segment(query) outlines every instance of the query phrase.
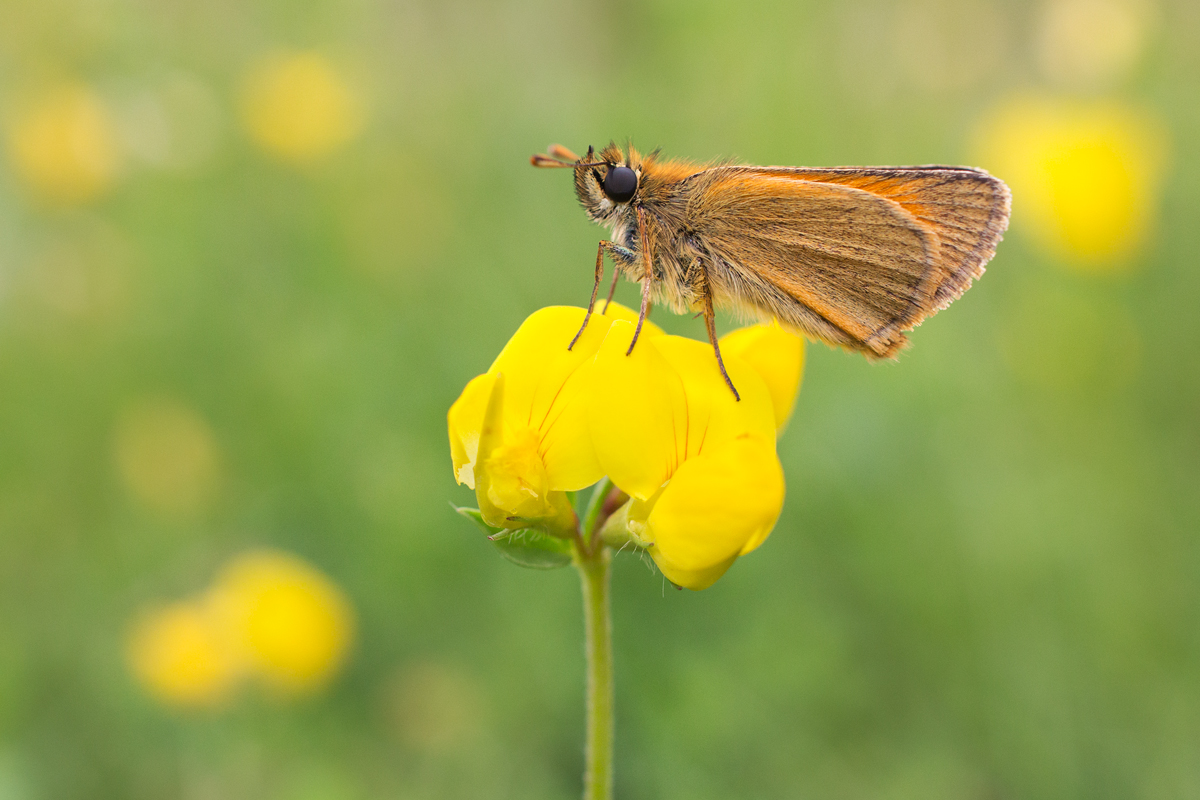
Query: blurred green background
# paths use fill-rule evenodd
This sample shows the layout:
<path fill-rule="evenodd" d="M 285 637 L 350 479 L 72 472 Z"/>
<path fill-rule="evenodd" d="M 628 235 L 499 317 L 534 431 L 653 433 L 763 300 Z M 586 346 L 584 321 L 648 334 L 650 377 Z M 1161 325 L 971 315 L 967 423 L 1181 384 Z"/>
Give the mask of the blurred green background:
<path fill-rule="evenodd" d="M 619 798 L 1200 798 L 1200 157 L 1200 6 L 1189 0 L 544 3 L 540 2 L 5 0 L 0 6 L 0 763 L 0 799 L 119 798 L 354 800 L 361 798 L 565 798 L 579 796 L 583 733 L 582 623 L 576 574 L 528 572 L 504 562 L 446 503 L 473 499 L 452 480 L 444 422 L 447 407 L 535 308 L 586 302 L 598 230 L 575 205 L 568 173 L 531 170 L 527 157 L 555 140 L 577 150 L 615 138 L 680 157 L 802 165 L 964 163 L 986 167 L 1014 186 L 1013 226 L 978 286 L 919 330 L 899 363 L 880 365 L 813 345 L 795 417 L 780 443 L 789 497 L 772 539 L 706 592 L 675 592 L 634 557 L 619 558 L 614 584 Z M 145 622 L 173 602 L 200 603 L 230 562 L 266 547 L 303 560 L 290 630 L 317 650 L 300 688 L 221 684 L 220 673 L 169 672 L 208 641 L 181 616 L 161 647 Z M 655 313 L 670 331 L 702 338 L 702 323 Z M 313 640 L 310 617 L 334 632 Z"/>

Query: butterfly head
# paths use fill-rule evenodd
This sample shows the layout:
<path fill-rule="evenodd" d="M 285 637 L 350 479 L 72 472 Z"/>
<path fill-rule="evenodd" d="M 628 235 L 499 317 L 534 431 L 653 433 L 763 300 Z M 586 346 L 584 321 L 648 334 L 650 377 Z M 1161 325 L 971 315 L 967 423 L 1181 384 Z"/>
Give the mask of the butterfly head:
<path fill-rule="evenodd" d="M 574 163 L 575 189 L 579 201 L 590 218 L 601 224 L 609 224 L 626 214 L 639 197 L 642 179 L 642 159 L 630 144 L 625 153 L 613 142 L 597 153 L 590 146 L 587 154 Z"/>

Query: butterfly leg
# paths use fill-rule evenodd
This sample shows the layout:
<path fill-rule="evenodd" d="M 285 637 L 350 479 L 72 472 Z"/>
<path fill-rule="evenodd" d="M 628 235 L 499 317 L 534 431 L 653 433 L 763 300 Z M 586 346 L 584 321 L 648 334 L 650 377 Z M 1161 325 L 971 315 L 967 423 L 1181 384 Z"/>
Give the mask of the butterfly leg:
<path fill-rule="evenodd" d="M 613 246 L 612 242 L 601 240 L 598 245 L 595 269 L 595 276 L 593 289 L 582 325 L 567 347 L 568 351 L 572 350 L 586 328 L 593 312 L 598 290 L 603 277 L 603 258 L 606 248 Z"/>
<path fill-rule="evenodd" d="M 612 301 L 620 275 L 620 270 L 615 268 L 613 277 L 608 294 L 606 299 L 603 313 L 607 313 L 608 308 Z"/>
<path fill-rule="evenodd" d="M 712 294 L 708 284 L 707 270 L 701 272 L 700 289 L 701 299 L 708 337 L 712 345 L 721 374 L 734 396 L 736 401 L 740 402 L 740 396 L 733 384 L 728 374 L 722 358 L 716 334 L 715 321 L 715 315 L 713 307 Z"/>
<path fill-rule="evenodd" d="M 598 248 L 594 286 L 584 320 L 579 330 L 570 342 L 567 349 L 571 350 L 582 335 L 587 326 L 593 312 L 599 286 L 603 276 L 603 255 L 606 251 L 613 259 L 615 264 L 618 256 L 628 261 L 634 258 L 634 253 L 610 241 L 600 240 Z M 603 313 L 607 312 L 608 305 L 611 301 L 620 272 L 619 268 L 614 268 L 614 276 Z"/>
<path fill-rule="evenodd" d="M 644 266 L 644 274 L 642 288 L 642 299 L 638 322 L 630 345 L 625 355 L 631 354 L 638 339 L 651 305 L 651 290 L 653 278 L 652 259 L 649 243 L 647 239 L 647 229 L 644 209 L 639 204 L 637 208 L 638 226 L 638 243 L 641 250 Z"/>

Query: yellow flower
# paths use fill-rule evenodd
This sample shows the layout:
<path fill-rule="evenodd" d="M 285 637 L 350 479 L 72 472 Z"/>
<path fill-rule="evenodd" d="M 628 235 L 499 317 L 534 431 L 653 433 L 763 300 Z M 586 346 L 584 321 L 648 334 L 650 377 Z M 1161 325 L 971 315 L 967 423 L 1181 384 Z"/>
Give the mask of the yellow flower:
<path fill-rule="evenodd" d="M 278 54 L 259 64 L 246 79 L 242 95 L 242 113 L 246 128 L 256 143 L 275 156 L 292 163 L 307 164 L 327 155 L 356 137 L 364 125 L 365 115 L 361 99 L 348 82 L 327 58 L 314 53 Z"/>
<path fill-rule="evenodd" d="M 784 329 L 776 322 L 770 325 L 753 325 L 734 330 L 720 339 L 721 352 L 727 357 L 739 357 L 755 370 L 765 383 L 770 393 L 775 414 L 777 432 L 782 433 L 790 416 L 801 385 L 805 360 L 805 340 L 800 336 Z"/>
<path fill-rule="evenodd" d="M 106 107 L 92 91 L 82 86 L 70 85 L 56 89 L 13 120 L 8 132 L 9 156 L 15 170 L 41 199 L 55 204 L 70 205 L 86 202 L 100 195 L 112 185 L 117 175 L 120 159 L 115 127 Z"/>
<path fill-rule="evenodd" d="M 569 351 L 567 347 L 583 322 L 585 309 L 566 307 L 546 307 L 527 318 L 485 374 L 472 379 L 448 413 L 451 453 L 457 482 L 475 489 L 484 521 L 496 528 L 542 527 L 564 535 L 575 528 L 574 514 L 564 493 L 593 485 L 604 475 L 593 451 L 583 395 L 587 385 L 586 377 L 598 349 L 614 320 L 630 313 L 614 303 L 605 314 L 594 314 L 582 336 Z M 660 332 L 649 324 L 642 334 L 648 338 Z"/>
<path fill-rule="evenodd" d="M 202 707 L 218 705 L 227 698 L 241 674 L 238 661 L 228 646 L 218 619 L 214 617 L 211 607 L 202 600 L 176 603 L 146 614 L 135 626 L 129 638 L 127 655 L 133 671 L 150 693 L 166 704 L 184 707 Z"/>
<path fill-rule="evenodd" d="M 352 608 L 342 592 L 324 575 L 299 558 L 283 552 L 265 550 L 245 554 L 232 561 L 218 578 L 210 594 L 234 649 L 248 670 L 285 695 L 307 693 L 324 686 L 343 664 L 353 638 L 354 620 Z"/>
<path fill-rule="evenodd" d="M 719 578 L 739 556 L 756 549 L 769 534 L 782 509 L 785 481 L 775 450 L 777 416 L 771 393 L 758 373 L 734 353 L 725 356 L 726 367 L 742 398 L 736 401 L 719 372 L 709 344 L 666 334 L 641 340 L 631 355 L 625 355 L 635 326 L 629 321 L 616 321 L 610 327 L 590 375 L 589 414 L 595 454 L 605 474 L 632 500 L 606 527 L 606 532 L 622 526 L 645 548 L 668 579 L 680 586 L 702 590 Z"/>
<path fill-rule="evenodd" d="M 1018 200 L 1016 217 L 1041 244 L 1069 263 L 1087 269 L 1112 268 L 1128 261 L 1146 243 L 1157 221 L 1157 205 L 1166 152 L 1166 139 L 1159 121 L 1146 112 L 1112 102 L 1071 102 L 1036 97 L 1007 100 L 985 120 L 980 131 L 981 161 L 1009 181 Z"/>
<path fill-rule="evenodd" d="M 769 534 L 783 506 L 784 481 L 774 442 L 791 411 L 803 368 L 804 340 L 775 326 L 754 326 L 733 332 L 722 340 L 727 368 L 742 397 L 738 402 L 722 378 L 709 344 L 666 334 L 648 323 L 633 353 L 627 355 L 637 317 L 631 310 L 615 305 L 595 317 L 570 352 L 565 348 L 583 321 L 584 309 L 564 307 L 543 308 L 525 321 L 487 372 L 471 381 L 447 415 L 456 481 L 475 489 L 484 523 L 503 528 L 538 527 L 569 539 L 578 523 L 565 493 L 587 487 L 606 475 L 630 500 L 605 523 L 601 536 L 608 543 L 630 542 L 645 549 L 672 583 L 698 590 L 713 584 L 739 556 L 754 550 Z"/>

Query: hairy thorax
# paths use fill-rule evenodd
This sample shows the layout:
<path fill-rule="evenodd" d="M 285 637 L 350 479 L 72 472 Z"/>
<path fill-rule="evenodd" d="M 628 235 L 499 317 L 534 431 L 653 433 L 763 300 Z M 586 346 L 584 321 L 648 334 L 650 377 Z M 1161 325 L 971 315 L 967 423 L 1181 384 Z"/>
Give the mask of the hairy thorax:
<path fill-rule="evenodd" d="M 652 258 L 652 298 L 655 303 L 669 308 L 675 313 L 699 310 L 698 305 L 701 288 L 697 284 L 704 268 L 710 266 L 708 254 L 697 236 L 673 219 L 682 208 L 682 203 L 668 200 L 657 204 L 645 212 L 646 233 Z M 645 278 L 645 259 L 636 208 L 628 207 L 608 219 L 612 235 L 612 241 L 626 252 L 614 254 L 614 261 L 624 277 L 640 284 Z"/>

